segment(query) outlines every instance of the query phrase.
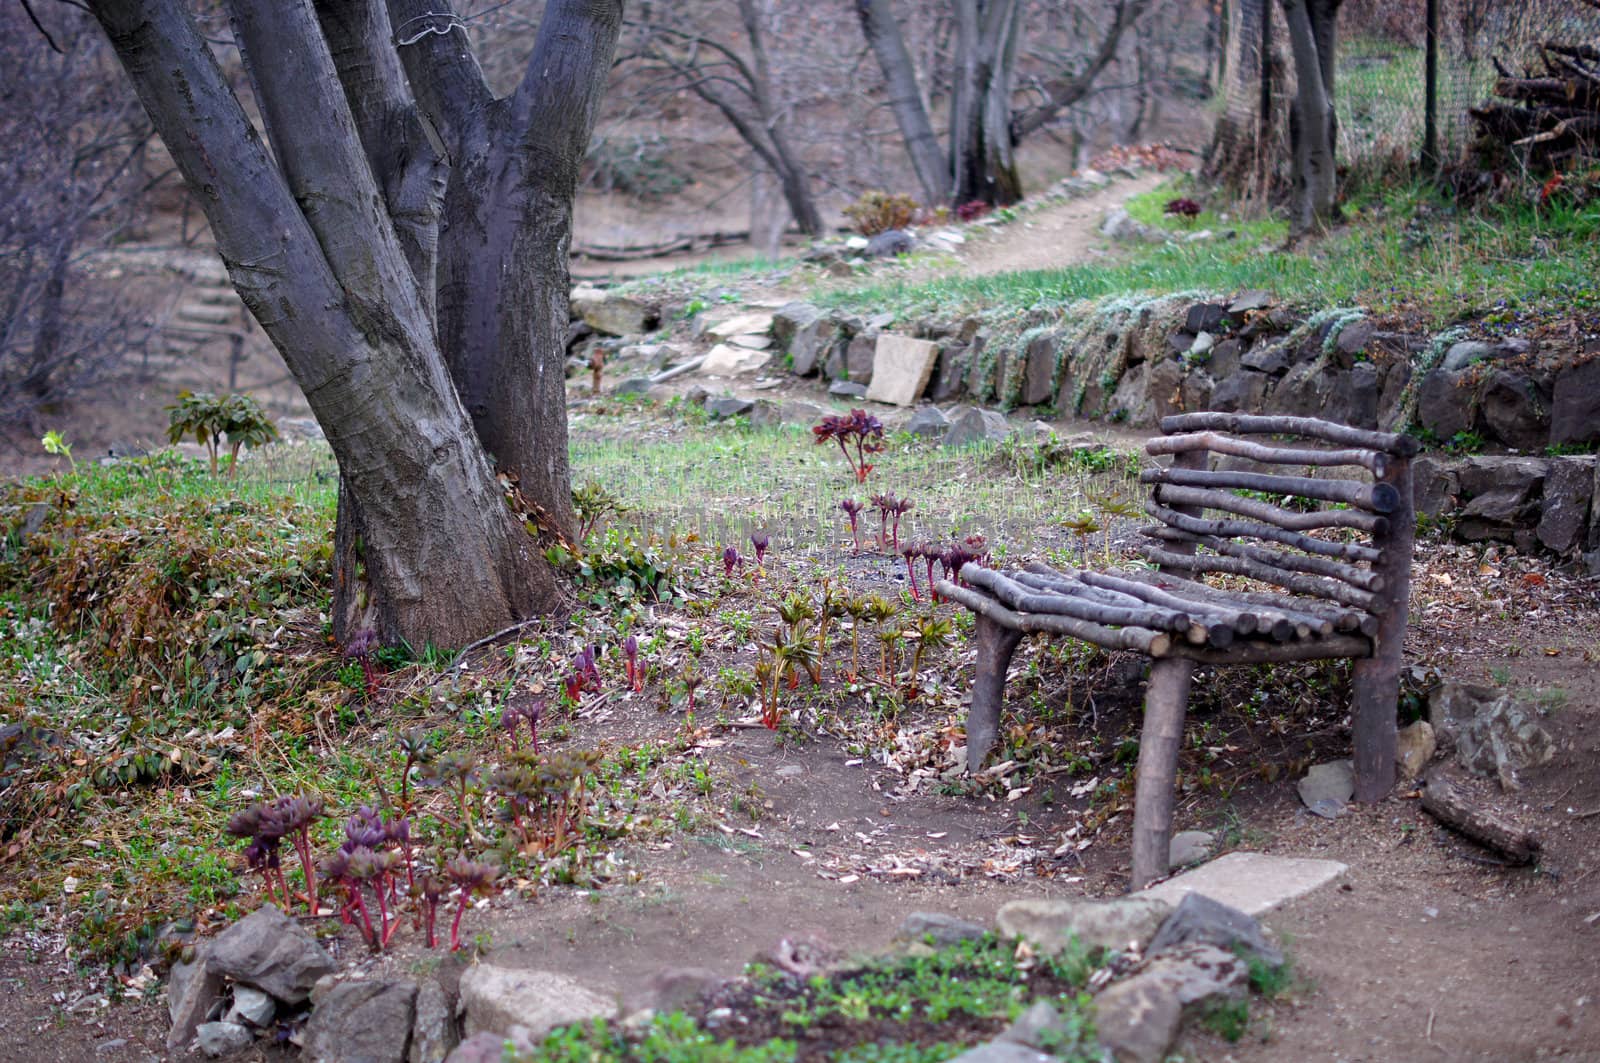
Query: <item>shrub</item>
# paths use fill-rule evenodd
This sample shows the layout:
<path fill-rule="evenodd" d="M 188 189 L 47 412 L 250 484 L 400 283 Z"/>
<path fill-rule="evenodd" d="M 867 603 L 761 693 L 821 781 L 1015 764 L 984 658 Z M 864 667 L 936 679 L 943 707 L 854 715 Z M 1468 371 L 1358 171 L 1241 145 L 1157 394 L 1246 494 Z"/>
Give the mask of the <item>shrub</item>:
<path fill-rule="evenodd" d="M 844 209 L 845 216 L 850 219 L 859 233 L 870 237 L 889 230 L 907 227 L 911 224 L 918 211 L 918 205 L 912 197 L 904 194 L 892 194 L 877 190 L 865 192 L 855 203 Z"/>
<path fill-rule="evenodd" d="M 208 393 L 194 393 L 186 390 L 179 393 L 176 404 L 166 407 L 169 414 L 169 442 L 176 443 L 189 436 L 207 448 L 211 472 L 215 475 L 218 465 L 218 451 L 225 434 L 230 448 L 230 477 L 236 472 L 238 453 L 243 446 L 259 446 L 279 438 L 276 427 L 256 399 L 240 394 L 218 396 Z"/>

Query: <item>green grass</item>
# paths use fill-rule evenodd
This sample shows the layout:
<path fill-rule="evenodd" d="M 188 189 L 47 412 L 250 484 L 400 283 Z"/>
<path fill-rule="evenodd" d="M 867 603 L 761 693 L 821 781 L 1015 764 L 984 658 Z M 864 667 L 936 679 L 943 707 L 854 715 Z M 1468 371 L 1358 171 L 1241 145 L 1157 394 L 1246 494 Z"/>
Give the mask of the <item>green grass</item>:
<path fill-rule="evenodd" d="M 1312 307 L 1363 305 L 1377 314 L 1411 312 L 1432 328 L 1472 316 L 1523 312 L 1551 316 L 1600 310 L 1600 202 L 1578 209 L 1554 203 L 1542 209 L 1522 201 L 1459 212 L 1422 185 L 1354 190 L 1348 205 L 1350 224 L 1327 238 L 1293 251 L 1282 249 L 1278 222 L 1235 224 L 1242 234 L 1236 240 L 1140 246 L 1126 250 L 1113 260 L 1052 269 L 979 276 L 953 276 L 920 282 L 878 281 L 822 297 L 821 303 L 858 311 L 892 309 L 905 316 L 926 315 L 943 320 L 978 311 L 1001 317 L 1039 308 L 1064 311 L 1078 300 L 1194 291 L 1228 293 L 1247 288 L 1264 288 L 1292 302 Z M 1183 189 L 1173 184 L 1135 200 L 1132 208 L 1154 224 L 1161 204 Z M 1430 214 L 1420 237 L 1406 227 L 1423 210 Z M 1178 229 L 1182 224 L 1159 218 L 1160 224 Z"/>

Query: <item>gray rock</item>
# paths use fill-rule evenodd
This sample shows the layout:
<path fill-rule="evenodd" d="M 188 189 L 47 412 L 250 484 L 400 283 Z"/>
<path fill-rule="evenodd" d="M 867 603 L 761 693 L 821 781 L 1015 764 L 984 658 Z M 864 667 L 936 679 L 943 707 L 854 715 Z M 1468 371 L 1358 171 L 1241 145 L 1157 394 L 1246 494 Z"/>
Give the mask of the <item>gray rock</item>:
<path fill-rule="evenodd" d="M 1600 356 L 1579 364 L 1568 366 L 1557 375 L 1554 384 L 1551 413 L 1550 441 L 1552 445 L 1600 443 Z"/>
<path fill-rule="evenodd" d="M 630 336 L 652 331 L 659 321 L 659 308 L 630 297 L 600 292 L 600 299 L 586 298 L 580 301 L 574 293 L 574 306 L 584 322 L 597 332 L 613 336 Z"/>
<path fill-rule="evenodd" d="M 801 302 L 791 302 L 774 311 L 772 316 L 771 335 L 779 351 L 787 350 L 799 330 L 814 323 L 824 317 L 824 311 L 812 304 Z"/>
<path fill-rule="evenodd" d="M 935 406 L 929 405 L 918 408 L 906 423 L 905 430 L 912 434 L 922 436 L 943 436 L 950 424 L 949 418 Z"/>
<path fill-rule="evenodd" d="M 861 399 L 866 397 L 867 389 L 866 385 L 846 380 L 836 380 L 829 386 L 828 393 L 831 397 L 841 398 Z"/>
<path fill-rule="evenodd" d="M 1186 375 L 1182 366 L 1176 361 L 1161 361 L 1148 366 L 1144 382 L 1145 390 L 1151 410 L 1150 416 L 1156 421 L 1163 417 L 1183 411 L 1182 388 Z"/>
<path fill-rule="evenodd" d="M 1334 344 L 1336 352 L 1349 358 L 1364 352 L 1372 342 L 1376 330 L 1371 322 L 1363 318 L 1348 322 L 1339 332 Z"/>
<path fill-rule="evenodd" d="M 1283 953 L 1268 941 L 1258 920 L 1244 912 L 1196 892 L 1189 892 L 1150 942 L 1148 953 L 1152 957 L 1182 946 L 1198 944 L 1210 945 L 1229 953 L 1252 955 L 1274 968 L 1284 963 Z"/>
<path fill-rule="evenodd" d="M 826 360 L 839 338 L 838 326 L 832 317 L 820 314 L 808 319 L 802 324 L 797 325 L 792 337 L 779 348 L 786 347 L 791 359 L 791 371 L 796 375 L 804 377 L 814 374 Z M 776 330 L 780 318 L 775 314 L 774 325 Z"/>
<path fill-rule="evenodd" d="M 963 392 L 972 364 L 972 350 L 968 344 L 957 342 L 947 342 L 941 346 L 938 362 L 935 369 L 930 398 L 936 402 L 944 402 L 957 397 Z"/>
<path fill-rule="evenodd" d="M 1286 371 L 1290 365 L 1290 349 L 1282 343 L 1269 344 L 1258 344 L 1249 351 L 1240 356 L 1239 363 L 1241 367 L 1265 374 L 1278 374 Z"/>
<path fill-rule="evenodd" d="M 298 1004 L 308 999 L 312 987 L 318 979 L 335 971 L 336 965 L 330 956 L 300 924 L 286 917 L 275 907 L 268 904 L 226 929 L 212 942 L 207 961 L 207 969 L 264 991 L 286 1004 Z"/>
<path fill-rule="evenodd" d="M 1298 795 L 1310 811 L 1325 818 L 1335 818 L 1341 814 L 1353 795 L 1354 787 L 1353 767 L 1351 760 L 1337 760 L 1313 766 L 1297 785 Z"/>
<path fill-rule="evenodd" d="M 1023 900 L 1008 902 L 997 913 L 997 925 L 1002 936 L 1024 938 L 1043 954 L 1054 954 L 1068 947 L 1069 941 L 1075 938 L 1083 947 L 1112 949 L 1143 948 L 1173 909 L 1168 902 L 1149 897 L 1132 896 L 1106 900 L 1079 899 Z"/>
<path fill-rule="evenodd" d="M 807 401 L 794 399 L 786 399 L 779 405 L 779 414 L 781 422 L 791 424 L 797 423 L 810 424 L 818 422 L 826 413 L 823 407 Z"/>
<path fill-rule="evenodd" d="M 647 394 L 654 381 L 647 377 L 633 377 L 625 380 L 615 386 L 612 390 L 612 394 L 619 397 L 631 395 Z"/>
<path fill-rule="evenodd" d="M 216 1059 L 236 1054 L 250 1048 L 254 1041 L 254 1036 L 250 1030 L 239 1024 L 228 1022 L 208 1022 L 200 1025 L 196 1032 L 196 1041 L 201 1052 L 208 1058 Z"/>
<path fill-rule="evenodd" d="M 1471 773 L 1497 780 L 1506 791 L 1518 789 L 1517 771 L 1549 762 L 1555 755 L 1555 743 L 1548 731 L 1536 721 L 1537 709 L 1518 700 L 1514 695 L 1496 688 L 1446 681 L 1430 698 L 1429 721 L 1441 742 L 1453 742 L 1457 761 Z"/>
<path fill-rule="evenodd" d="M 997 1037 L 995 1041 L 1014 1043 L 1042 1051 L 1058 1052 L 1067 1047 L 1084 1047 L 1068 1040 L 1076 1035 L 1077 1027 L 1064 1021 L 1058 1010 L 1047 1001 L 1041 999 L 1036 1001 L 1005 1030 Z"/>
<path fill-rule="evenodd" d="M 1224 331 L 1224 322 L 1231 322 L 1229 304 L 1225 303 L 1198 303 L 1190 306 L 1186 313 L 1184 331 L 1192 335 L 1197 335 L 1202 332 L 1213 333 Z"/>
<path fill-rule="evenodd" d="M 168 984 L 168 1008 L 172 1026 L 167 1037 L 167 1047 L 174 1050 L 187 1045 L 195 1038 L 197 1028 L 220 1011 L 225 981 L 221 973 L 209 968 L 206 962 L 207 949 L 203 945 L 193 962 L 180 962 L 173 965 Z"/>
<path fill-rule="evenodd" d="M 1262 410 L 1269 380 L 1265 373 L 1242 369 L 1227 376 L 1218 378 L 1211 397 L 1211 409 L 1222 412 L 1258 413 Z"/>
<path fill-rule="evenodd" d="M 878 342 L 878 334 L 874 331 L 863 331 L 854 335 L 845 348 L 845 366 L 847 378 L 853 382 L 870 386 L 873 378 Z"/>
<path fill-rule="evenodd" d="M 1237 372 L 1241 368 L 1242 341 L 1234 336 L 1217 342 L 1210 352 L 1206 364 L 1207 370 L 1215 380 L 1220 380 Z"/>
<path fill-rule="evenodd" d="M 1418 720 L 1397 732 L 1396 761 L 1403 779 L 1412 780 L 1418 778 L 1434 755 L 1438 743 L 1432 727 L 1426 720 Z"/>
<path fill-rule="evenodd" d="M 970 408 L 952 419 L 943 441 L 946 447 L 961 447 L 980 442 L 999 442 L 1005 439 L 1009 432 L 1009 427 L 1004 416 L 997 411 L 978 408 Z"/>
<path fill-rule="evenodd" d="M 466 1018 L 466 1030 L 469 1035 L 484 1031 L 508 1031 L 514 1023 L 525 1026 L 533 1038 L 541 1038 L 555 1027 L 600 1017 L 613 1018 L 617 1011 L 614 1001 L 590 990 L 563 975 L 548 971 L 509 969 L 480 963 L 467 969 L 460 981 L 461 1006 Z"/>
<path fill-rule="evenodd" d="M 1455 343 L 1446 352 L 1438 367 L 1452 373 L 1457 372 L 1477 363 L 1495 358 L 1497 353 L 1492 345 L 1483 341 L 1468 340 Z"/>
<path fill-rule="evenodd" d="M 1497 369 L 1484 382 L 1479 391 L 1479 407 L 1484 425 L 1491 436 L 1510 447 L 1525 451 L 1537 451 L 1544 447 L 1549 437 L 1548 397 L 1540 395 L 1536 383 L 1524 373 Z"/>
<path fill-rule="evenodd" d="M 1557 458 L 1551 461 L 1544 485 L 1540 519 L 1536 533 L 1541 544 L 1559 554 L 1567 554 L 1582 543 L 1591 503 L 1597 463 L 1593 456 Z"/>
<path fill-rule="evenodd" d="M 1460 479 L 1455 462 L 1429 455 L 1422 455 L 1413 460 L 1413 504 L 1417 514 L 1430 519 L 1436 519 L 1446 512 L 1455 508 L 1456 497 L 1460 492 Z"/>
<path fill-rule="evenodd" d="M 734 396 L 722 396 L 707 399 L 705 406 L 706 413 L 711 420 L 722 420 L 750 414 L 755 408 L 755 401 Z"/>
<path fill-rule="evenodd" d="M 910 253 L 915 248 L 915 239 L 907 232 L 897 229 L 890 229 L 875 235 L 868 242 L 864 250 L 865 256 L 869 258 L 893 257 Z"/>
<path fill-rule="evenodd" d="M 1475 422 L 1475 393 L 1466 374 L 1436 368 L 1424 375 L 1418 388 L 1416 414 L 1418 424 L 1439 440 L 1449 440 L 1459 433 L 1470 430 Z"/>
<path fill-rule="evenodd" d="M 776 403 L 765 400 L 756 400 L 753 408 L 748 415 L 750 426 L 757 428 L 768 428 L 775 427 L 783 423 L 780 408 Z"/>
<path fill-rule="evenodd" d="M 414 1014 L 407 1063 L 442 1063 L 460 1040 L 460 1032 L 453 1005 L 443 987 L 437 981 L 427 980 L 419 988 L 415 999 Z"/>
<path fill-rule="evenodd" d="M 1460 487 L 1469 498 L 1494 490 L 1513 490 L 1524 500 L 1533 498 L 1542 488 L 1543 482 L 1549 470 L 1549 460 L 1536 458 L 1477 455 L 1465 460 L 1459 469 Z"/>
<path fill-rule="evenodd" d="M 418 985 L 409 981 L 336 981 L 322 980 L 313 994 L 313 1011 L 303 1031 L 302 1058 L 309 1063 L 407 1063 L 407 1051 L 414 1022 Z"/>
<path fill-rule="evenodd" d="M 266 1027 L 273 1019 L 276 1009 L 275 1000 L 269 995 L 259 990 L 241 984 L 235 986 L 233 993 L 233 1002 L 225 1017 L 225 1021 L 261 1028 Z"/>
<path fill-rule="evenodd" d="M 504 1063 L 508 1059 L 530 1058 L 539 1049 L 536 1041 L 525 1028 L 517 1026 L 505 1033 L 482 1032 L 474 1034 L 460 1043 L 447 1058 L 446 1063 Z"/>
<path fill-rule="evenodd" d="M 1129 242 L 1160 240 L 1165 239 L 1149 227 L 1133 218 L 1126 209 L 1119 207 L 1110 212 L 1101 224 L 1100 233 L 1114 241 Z"/>
<path fill-rule="evenodd" d="M 1208 858 L 1214 845 L 1214 837 L 1209 831 L 1181 831 L 1172 836 L 1169 846 L 1169 867 L 1174 869 L 1187 867 L 1201 862 Z"/>
<path fill-rule="evenodd" d="M 942 948 L 964 941 L 981 939 L 989 931 L 983 925 L 957 917 L 939 913 L 923 912 L 913 912 L 903 919 L 895 935 L 896 940 L 907 941 L 930 941 L 934 946 Z"/>
<path fill-rule="evenodd" d="M 631 1014 L 646 1010 L 663 1014 L 681 1011 L 689 1011 L 704 998 L 724 983 L 725 979 L 714 970 L 698 967 L 668 967 L 660 970 L 651 976 L 643 992 L 627 1001 L 624 1010 Z"/>
<path fill-rule="evenodd" d="M 1461 518 L 1477 518 L 1484 522 L 1507 526 L 1522 524 L 1532 517 L 1534 504 L 1525 490 L 1517 487 L 1506 487 L 1488 491 L 1471 499 L 1461 511 Z"/>
<path fill-rule="evenodd" d="M 1276 304 L 1276 300 L 1270 293 L 1260 290 L 1247 290 L 1240 293 L 1228 306 L 1229 312 L 1234 315 L 1241 315 L 1249 311 L 1257 311 L 1269 308 Z"/>
<path fill-rule="evenodd" d="M 1051 398 L 1053 381 L 1060 344 L 1060 335 L 1054 331 L 1039 334 L 1030 340 L 1025 351 L 1024 373 L 1020 399 L 1022 405 L 1036 405 L 1047 401 Z"/>
<path fill-rule="evenodd" d="M 1187 353 L 1188 357 L 1186 361 L 1190 364 L 1203 363 L 1217 344 L 1215 337 L 1209 331 L 1202 331 L 1195 335 Z"/>
<path fill-rule="evenodd" d="M 1046 1054 L 1028 1046 L 1007 1041 L 994 1041 L 976 1047 L 951 1058 L 950 1063 L 1059 1063 L 1056 1056 Z"/>
<path fill-rule="evenodd" d="M 1209 944 L 1179 946 L 1150 960 L 1143 970 L 1124 981 L 1111 985 L 1096 998 L 1096 1032 L 1101 1043 L 1113 1052 L 1118 1063 L 1158 1063 L 1165 1059 L 1181 1028 L 1184 1014 L 1218 997 L 1237 999 L 1245 994 L 1249 968 L 1239 957 Z"/>

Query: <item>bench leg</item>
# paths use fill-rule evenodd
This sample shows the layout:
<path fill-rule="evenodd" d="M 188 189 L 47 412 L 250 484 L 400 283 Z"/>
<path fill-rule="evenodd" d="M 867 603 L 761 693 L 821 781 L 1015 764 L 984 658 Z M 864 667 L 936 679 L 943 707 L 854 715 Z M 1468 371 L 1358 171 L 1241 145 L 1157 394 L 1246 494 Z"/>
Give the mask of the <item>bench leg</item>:
<path fill-rule="evenodd" d="M 1194 662 L 1180 658 L 1160 658 L 1152 663 L 1147 689 L 1137 773 L 1130 891 L 1140 889 L 1168 873 L 1176 768 L 1181 747 L 1186 706 Z"/>
<path fill-rule="evenodd" d="M 1352 699 L 1354 798 L 1367 804 L 1381 801 L 1389 794 L 1396 780 L 1397 728 L 1397 710 L 1400 664 L 1397 653 L 1391 661 L 1386 654 L 1357 660 L 1354 666 Z"/>
<path fill-rule="evenodd" d="M 967 722 L 968 770 L 975 773 L 980 770 L 986 756 L 996 741 L 1006 675 L 1013 654 L 1022 637 L 1022 632 L 1005 627 L 980 614 L 976 619 L 976 672 Z"/>

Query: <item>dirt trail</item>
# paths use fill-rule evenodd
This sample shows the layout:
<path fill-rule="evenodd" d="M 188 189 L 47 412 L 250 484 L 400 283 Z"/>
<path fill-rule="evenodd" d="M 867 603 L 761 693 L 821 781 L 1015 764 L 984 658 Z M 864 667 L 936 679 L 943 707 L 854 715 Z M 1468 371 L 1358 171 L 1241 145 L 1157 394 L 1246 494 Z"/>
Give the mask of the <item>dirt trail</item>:
<path fill-rule="evenodd" d="M 1116 180 L 1092 195 L 1063 201 L 1025 215 L 1019 222 L 991 232 L 983 240 L 975 241 L 964 256 L 960 271 L 969 275 L 984 275 L 1012 271 L 1063 267 L 1081 262 L 1102 252 L 1108 243 L 1098 230 L 1106 214 L 1122 205 L 1127 199 L 1146 193 L 1168 179 L 1166 174 L 1147 172 L 1133 178 Z"/>

